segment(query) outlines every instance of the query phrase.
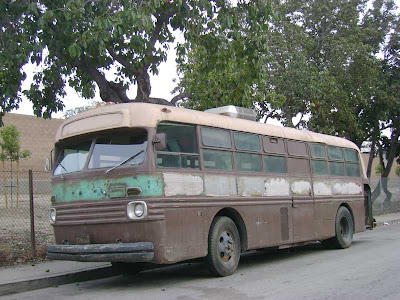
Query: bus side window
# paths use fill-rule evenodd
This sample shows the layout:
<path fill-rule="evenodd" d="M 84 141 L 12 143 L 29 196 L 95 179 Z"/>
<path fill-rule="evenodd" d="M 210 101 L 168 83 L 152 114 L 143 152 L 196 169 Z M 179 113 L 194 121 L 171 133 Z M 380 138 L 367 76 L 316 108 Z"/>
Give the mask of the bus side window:
<path fill-rule="evenodd" d="M 327 175 L 328 173 L 327 164 L 325 160 L 313 160 L 315 159 L 311 160 L 312 174 L 315 175 Z"/>
<path fill-rule="evenodd" d="M 232 166 L 232 152 L 228 151 L 224 151 L 207 149 L 203 149 L 203 158 L 204 168 L 206 169 L 223 170 L 230 171 L 233 169 Z"/>
<path fill-rule="evenodd" d="M 352 149 L 344 149 L 344 155 L 346 163 L 346 175 L 352 177 L 360 177 L 360 173 L 359 158 L 358 153 L 356 150 Z"/>
<path fill-rule="evenodd" d="M 331 162 L 333 161 L 329 162 L 329 167 L 331 176 L 345 176 L 344 162 Z"/>
<path fill-rule="evenodd" d="M 260 139 L 258 135 L 240 132 L 234 132 L 234 137 L 236 149 L 238 150 L 257 151 L 257 152 L 261 151 Z"/>
<path fill-rule="evenodd" d="M 326 149 L 325 145 L 321 144 L 314 143 L 310 143 L 309 146 L 310 146 L 311 162 L 311 166 L 312 174 L 315 175 L 323 176 L 328 175 L 328 169 L 326 159 L 327 155 L 326 154 Z"/>
<path fill-rule="evenodd" d="M 257 154 L 249 153 L 244 153 L 236 152 L 236 162 L 237 170 L 241 171 L 258 172 L 262 172 L 262 162 L 261 155 Z"/>
<path fill-rule="evenodd" d="M 232 148 L 232 144 L 230 134 L 231 133 L 227 130 L 214 128 L 202 127 L 201 129 L 201 133 L 203 146 L 212 147 L 231 149 Z"/>
<path fill-rule="evenodd" d="M 166 138 L 167 150 L 157 152 L 157 166 L 171 168 L 188 168 L 199 169 L 199 158 L 197 140 L 196 129 L 195 125 L 177 123 L 167 122 L 161 122 L 157 128 L 157 133 L 166 133 Z"/>
<path fill-rule="evenodd" d="M 266 171 L 269 173 L 287 173 L 286 161 L 286 157 L 281 156 L 277 156 L 268 155 L 264 156 L 264 160 Z"/>

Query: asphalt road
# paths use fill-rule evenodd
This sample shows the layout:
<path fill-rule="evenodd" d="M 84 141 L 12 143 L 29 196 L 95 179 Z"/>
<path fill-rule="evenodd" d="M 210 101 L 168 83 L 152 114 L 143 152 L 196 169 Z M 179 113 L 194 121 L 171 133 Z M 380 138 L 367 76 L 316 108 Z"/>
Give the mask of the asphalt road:
<path fill-rule="evenodd" d="M 208 299 L 353 299 L 400 299 L 400 224 L 396 222 L 386 226 L 382 226 L 370 231 L 355 235 L 352 247 L 345 250 L 326 250 L 315 244 L 295 249 L 270 252 L 252 252 L 242 255 L 239 267 L 234 275 L 223 278 L 212 278 L 203 264 L 183 264 L 144 272 L 136 276 L 118 276 L 106 279 L 84 282 L 6 296 L 1 299 L 21 299 L 62 300 L 87 299 L 100 300 L 111 299 L 115 300 L 124 299 L 156 300 L 161 299 Z"/>

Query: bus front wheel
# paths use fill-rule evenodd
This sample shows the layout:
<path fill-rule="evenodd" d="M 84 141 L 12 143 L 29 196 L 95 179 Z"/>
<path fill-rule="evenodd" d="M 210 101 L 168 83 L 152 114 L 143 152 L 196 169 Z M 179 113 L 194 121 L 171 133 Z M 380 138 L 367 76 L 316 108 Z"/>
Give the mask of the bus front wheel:
<path fill-rule="evenodd" d="M 237 228 L 234 222 L 230 218 L 223 216 L 215 218 L 211 226 L 208 241 L 208 251 L 207 262 L 210 270 L 213 275 L 222 277 L 223 276 L 227 276 L 233 274 L 238 265 L 240 257 L 240 236 Z"/>
<path fill-rule="evenodd" d="M 352 216 L 350 212 L 346 207 L 342 206 L 338 210 L 335 221 L 335 228 L 336 236 L 331 239 L 322 242 L 324 245 L 330 248 L 344 249 L 349 247 L 352 243 L 353 239 L 353 231 L 354 225 Z"/>

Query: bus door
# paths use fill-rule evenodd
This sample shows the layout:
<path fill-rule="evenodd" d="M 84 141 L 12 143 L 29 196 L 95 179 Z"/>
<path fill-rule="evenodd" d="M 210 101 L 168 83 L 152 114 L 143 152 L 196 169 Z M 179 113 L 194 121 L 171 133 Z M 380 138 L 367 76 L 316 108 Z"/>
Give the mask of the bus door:
<path fill-rule="evenodd" d="M 293 141 L 287 140 L 288 158 L 288 173 L 290 177 L 293 215 L 293 242 L 299 242 L 309 240 L 313 240 L 315 236 L 314 231 L 314 200 L 312 194 L 311 167 L 310 168 L 309 156 L 306 143 L 298 141 Z"/>
<path fill-rule="evenodd" d="M 293 242 L 297 242 L 313 240 L 315 238 L 314 227 L 314 201 L 311 195 L 292 195 L 293 219 Z"/>

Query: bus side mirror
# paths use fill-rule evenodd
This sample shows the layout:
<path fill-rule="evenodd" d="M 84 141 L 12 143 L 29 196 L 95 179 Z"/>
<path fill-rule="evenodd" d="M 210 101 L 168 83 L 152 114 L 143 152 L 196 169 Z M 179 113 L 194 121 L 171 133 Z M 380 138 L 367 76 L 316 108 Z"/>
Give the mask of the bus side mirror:
<path fill-rule="evenodd" d="M 52 171 L 53 162 L 52 157 L 53 159 L 53 155 L 54 149 L 52 149 L 50 153 L 50 159 L 48 156 L 46 159 L 45 166 L 45 170 L 48 171 Z"/>
<path fill-rule="evenodd" d="M 166 134 L 164 133 L 157 133 L 153 142 L 155 146 L 156 151 L 163 151 L 167 149 L 166 138 Z"/>
<path fill-rule="evenodd" d="M 45 164 L 45 170 L 47 171 L 51 171 L 52 169 L 50 160 L 47 156 Z"/>

